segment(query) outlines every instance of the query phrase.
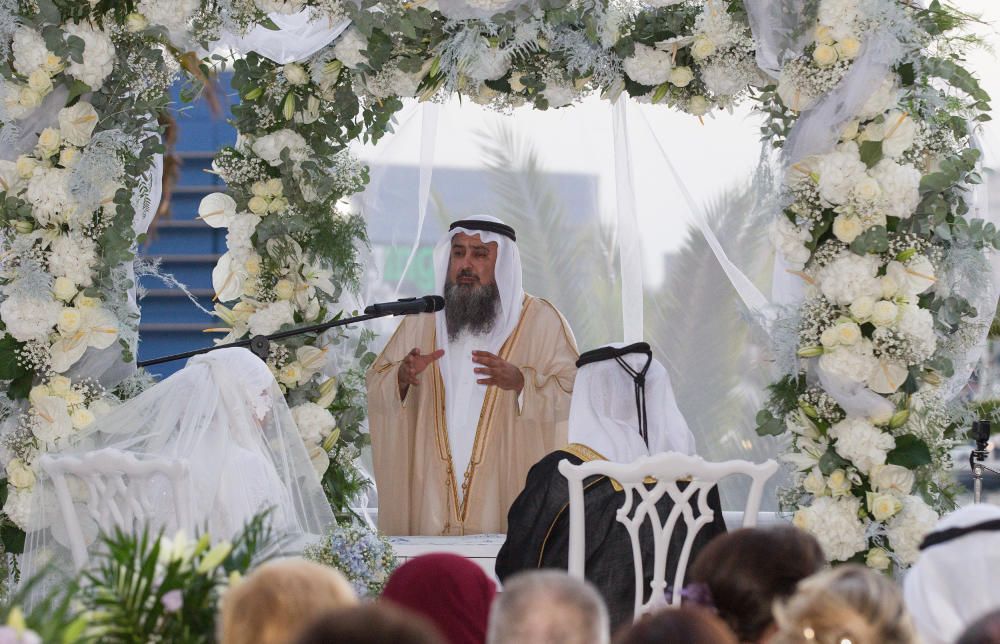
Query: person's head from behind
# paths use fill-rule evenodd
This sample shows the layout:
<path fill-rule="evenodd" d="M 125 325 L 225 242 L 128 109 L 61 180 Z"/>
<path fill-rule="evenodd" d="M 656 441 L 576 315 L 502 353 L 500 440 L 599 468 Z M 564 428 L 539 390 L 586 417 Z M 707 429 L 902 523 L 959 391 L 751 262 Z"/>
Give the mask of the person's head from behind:
<path fill-rule="evenodd" d="M 268 562 L 255 569 L 241 582 L 228 590 L 222 600 L 220 624 L 222 644 L 284 644 L 293 640 L 310 621 L 329 610 L 357 604 L 357 598 L 349 582 L 335 569 L 299 558 L 290 558 Z"/>
<path fill-rule="evenodd" d="M 1000 644 L 1000 610 L 996 610 L 985 615 L 971 624 L 957 640 L 955 644 Z"/>
<path fill-rule="evenodd" d="M 613 644 L 738 644 L 737 638 L 722 620 L 704 608 L 698 607 L 683 606 L 679 608 L 667 608 L 645 616 L 617 633 Z"/>
<path fill-rule="evenodd" d="M 718 614 L 742 642 L 764 641 L 773 628 L 772 606 L 775 600 L 791 596 L 798 582 L 823 568 L 826 562 L 821 547 L 814 537 L 792 526 L 776 526 L 768 528 L 752 528 L 737 530 L 713 539 L 698 555 L 687 576 L 688 583 L 701 583 L 707 587 Z"/>
<path fill-rule="evenodd" d="M 414 613 L 387 602 L 340 609 L 328 612 L 313 622 L 296 640 L 296 644 L 384 644 L 445 644 L 445 640 L 441 637 L 429 621 Z"/>
<path fill-rule="evenodd" d="M 856 644 L 911 644 L 918 641 L 903 603 L 901 590 L 894 581 L 861 565 L 846 564 L 819 573 L 803 581 L 792 597 L 776 604 L 774 611 L 778 631 L 771 640 L 771 644 L 840 644 L 846 641 Z"/>
<path fill-rule="evenodd" d="M 496 585 L 477 564 L 463 557 L 447 553 L 437 553 L 419 556 L 406 562 L 391 574 L 381 598 L 427 618 L 450 644 L 481 644 L 485 639 L 490 610 L 496 591 Z"/>
<path fill-rule="evenodd" d="M 489 624 L 488 644 L 603 644 L 609 641 L 609 624 L 607 610 L 598 592 L 588 583 L 556 570 L 522 572 L 513 576 L 506 582 L 494 605 Z"/>

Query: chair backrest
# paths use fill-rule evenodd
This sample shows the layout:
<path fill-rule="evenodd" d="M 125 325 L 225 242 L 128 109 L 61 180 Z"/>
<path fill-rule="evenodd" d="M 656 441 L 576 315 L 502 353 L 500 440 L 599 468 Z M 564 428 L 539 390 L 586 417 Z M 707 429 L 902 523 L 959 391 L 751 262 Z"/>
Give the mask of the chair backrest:
<path fill-rule="evenodd" d="M 191 502 L 192 491 L 188 464 L 185 460 L 162 458 L 139 458 L 132 453 L 110 448 L 77 455 L 44 455 L 39 461 L 42 468 L 51 479 L 75 566 L 80 570 L 88 560 L 87 540 L 84 535 L 82 522 L 69 486 L 67 476 L 74 476 L 82 482 L 87 496 L 83 508 L 104 534 L 111 534 L 116 527 L 127 533 L 137 533 L 145 528 L 147 519 L 153 516 L 170 518 L 166 525 L 149 527 L 162 528 L 170 534 L 180 529 L 192 535 Z M 165 477 L 173 503 L 173 516 L 158 505 L 164 500 L 152 498 L 154 492 L 165 493 L 162 483 L 155 489 L 152 479 L 157 476 Z"/>
<path fill-rule="evenodd" d="M 568 565 L 569 573 L 581 579 L 585 578 L 585 524 L 584 479 L 596 475 L 608 476 L 622 487 L 625 499 L 615 517 L 628 531 L 632 547 L 636 588 L 634 613 L 636 617 L 666 605 L 666 568 L 672 535 L 679 519 L 683 519 L 686 529 L 685 538 L 672 584 L 673 590 L 669 604 L 678 605 L 689 558 L 698 530 L 714 521 L 715 511 L 708 504 L 708 493 L 720 480 L 733 475 L 745 475 L 752 479 L 744 514 L 743 527 L 755 526 L 766 481 L 778 470 L 778 464 L 772 460 L 757 464 L 747 461 L 708 462 L 699 457 L 669 452 L 641 458 L 632 463 L 617 463 L 597 460 L 574 465 L 566 459 L 559 463 L 559 471 L 568 479 L 570 518 Z M 653 578 L 650 585 L 651 597 L 644 603 L 644 565 L 639 537 L 641 525 L 648 519 L 651 525 L 654 542 Z M 672 499 L 673 505 L 666 519 L 660 517 L 656 505 L 665 493 Z M 696 517 L 693 510 L 695 504 L 698 510 Z M 678 482 L 686 483 L 682 489 Z"/>

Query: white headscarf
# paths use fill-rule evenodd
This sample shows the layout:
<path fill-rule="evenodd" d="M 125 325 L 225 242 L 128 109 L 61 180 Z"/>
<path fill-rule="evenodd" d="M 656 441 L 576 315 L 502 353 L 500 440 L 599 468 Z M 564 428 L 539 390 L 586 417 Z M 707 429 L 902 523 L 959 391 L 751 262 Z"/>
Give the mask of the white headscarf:
<path fill-rule="evenodd" d="M 904 579 L 904 599 L 918 633 L 925 644 L 949 644 L 957 639 L 968 626 L 987 613 L 1000 608 L 1000 595 L 995 591 L 1000 580 L 1000 530 L 984 530 L 974 532 L 926 548 Z M 959 509 L 943 517 L 930 534 L 934 534 L 950 528 L 960 528 L 1000 519 L 1000 507 L 989 504 L 974 504 Z"/>
<path fill-rule="evenodd" d="M 467 337 L 457 339 L 461 349 L 455 350 L 448 336 L 444 311 L 436 313 L 436 347 L 445 350 L 445 356 L 438 362 L 445 388 L 446 417 L 454 467 L 458 484 L 461 491 L 462 478 L 471 455 L 477 425 L 487 386 L 476 384 L 478 377 L 473 370 L 477 365 L 470 360 L 469 341 L 475 345 L 471 348 L 498 354 L 501 347 L 517 326 L 524 298 L 521 261 L 516 243 L 508 237 L 499 233 L 456 227 L 441 238 L 434 251 L 435 283 L 436 293 L 443 296 L 450 258 L 452 238 L 459 232 L 478 237 L 485 243 L 498 243 L 495 277 L 500 297 L 500 307 L 497 320 L 491 332 L 471 339 Z M 462 221 L 480 221 L 504 224 L 500 219 L 486 215 L 474 215 Z"/>
<path fill-rule="evenodd" d="M 645 377 L 645 395 L 648 447 L 641 437 L 633 377 L 615 360 L 610 359 L 583 365 L 578 370 L 574 386 L 569 418 L 569 442 L 584 444 L 611 461 L 629 463 L 643 456 L 672 451 L 688 454 L 695 454 L 695 439 L 677 405 L 668 373 L 659 361 L 652 359 Z M 634 371 L 641 372 L 646 363 L 647 355 L 643 353 L 629 353 L 622 358 Z M 609 347 L 623 348 L 625 343 L 612 343 Z"/>

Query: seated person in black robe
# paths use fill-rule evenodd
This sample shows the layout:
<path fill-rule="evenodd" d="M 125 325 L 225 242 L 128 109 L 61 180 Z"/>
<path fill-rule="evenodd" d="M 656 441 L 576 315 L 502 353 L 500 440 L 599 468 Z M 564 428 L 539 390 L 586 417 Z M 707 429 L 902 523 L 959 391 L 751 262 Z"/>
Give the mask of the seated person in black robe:
<path fill-rule="evenodd" d="M 507 538 L 496 559 L 496 573 L 500 580 L 528 568 L 568 568 L 569 522 L 569 484 L 557 467 L 563 459 L 575 465 L 592 460 L 630 462 L 647 455 L 670 451 L 694 454 L 694 438 L 676 404 L 666 369 L 653 358 L 648 343 L 627 346 L 615 345 L 584 353 L 579 360 L 569 419 L 569 446 L 546 456 L 530 469 L 524 489 L 509 509 Z M 606 600 L 613 630 L 633 619 L 635 593 L 635 580 L 632 548 L 628 530 L 615 517 L 625 502 L 625 494 L 617 483 L 601 475 L 584 480 L 585 520 L 585 577 L 598 588 Z M 717 488 L 710 489 L 707 502 L 714 513 L 713 521 L 698 530 L 688 562 L 694 561 L 698 551 L 714 537 L 726 531 Z M 648 601 L 653 573 L 654 547 L 651 524 L 648 518 L 639 529 L 644 578 L 644 601 Z M 678 518 L 668 553 L 666 581 L 672 583 L 687 531 L 683 518 Z M 656 505 L 660 521 L 664 522 L 674 504 L 666 492 Z M 697 517 L 696 494 L 690 503 Z"/>

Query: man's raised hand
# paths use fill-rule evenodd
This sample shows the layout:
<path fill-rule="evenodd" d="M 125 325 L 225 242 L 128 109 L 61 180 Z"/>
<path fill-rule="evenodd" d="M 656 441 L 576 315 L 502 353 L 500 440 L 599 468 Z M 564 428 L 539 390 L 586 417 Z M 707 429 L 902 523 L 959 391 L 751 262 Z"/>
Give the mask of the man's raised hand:
<path fill-rule="evenodd" d="M 397 379 L 399 389 L 400 397 L 405 399 L 410 385 L 419 385 L 419 375 L 432 363 L 441 358 L 444 354 L 444 349 L 439 349 L 429 354 L 421 354 L 420 348 L 413 348 L 404 358 L 398 370 Z"/>
<path fill-rule="evenodd" d="M 472 351 L 472 361 L 482 366 L 473 369 L 476 374 L 484 377 L 477 379 L 477 384 L 493 385 L 505 390 L 519 392 L 523 389 L 524 381 L 522 373 L 517 367 L 492 353 L 485 351 Z"/>

